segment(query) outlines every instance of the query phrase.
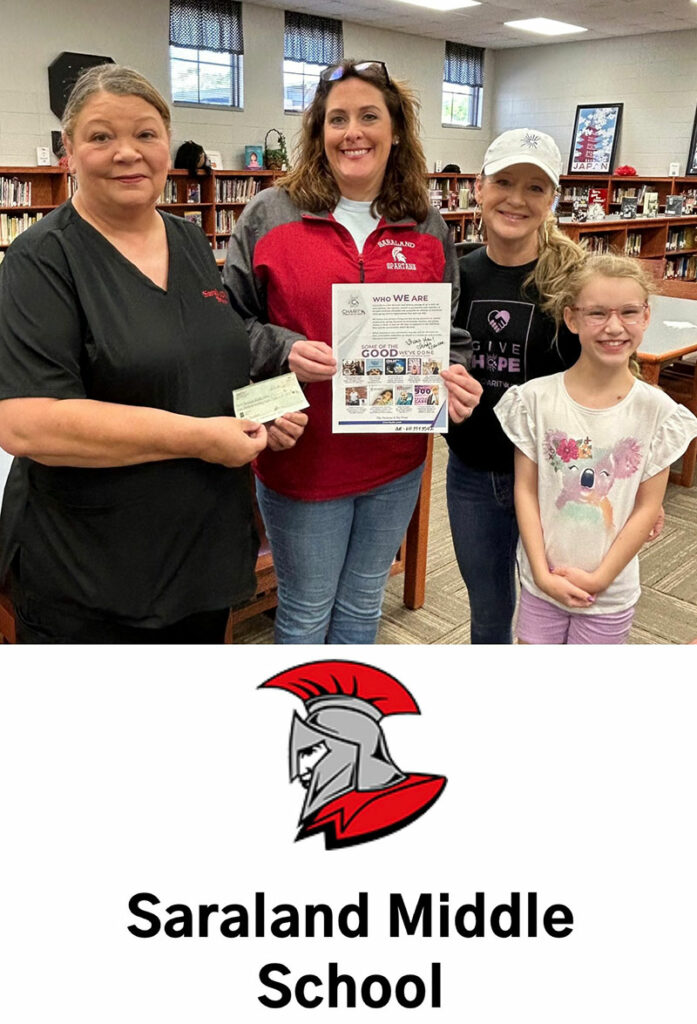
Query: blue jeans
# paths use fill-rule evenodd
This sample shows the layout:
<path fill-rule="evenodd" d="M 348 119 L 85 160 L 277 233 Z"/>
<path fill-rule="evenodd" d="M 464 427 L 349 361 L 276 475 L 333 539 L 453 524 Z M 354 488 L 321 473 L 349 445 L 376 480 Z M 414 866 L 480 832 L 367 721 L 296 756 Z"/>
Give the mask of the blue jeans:
<path fill-rule="evenodd" d="M 392 562 L 403 539 L 417 500 L 423 469 L 421 465 L 415 470 L 389 483 L 365 493 L 332 500 L 312 502 L 288 498 L 257 482 L 257 497 L 273 556 L 278 583 L 278 606 L 275 625 L 275 643 L 283 644 L 373 644 L 379 623 L 384 592 Z"/>
<path fill-rule="evenodd" d="M 491 473 L 469 468 L 451 451 L 447 469 L 447 503 L 454 546 L 459 567 L 468 591 L 471 613 L 471 644 L 512 644 L 512 624 L 516 600 L 516 551 L 518 532 L 514 506 L 512 473 Z"/>

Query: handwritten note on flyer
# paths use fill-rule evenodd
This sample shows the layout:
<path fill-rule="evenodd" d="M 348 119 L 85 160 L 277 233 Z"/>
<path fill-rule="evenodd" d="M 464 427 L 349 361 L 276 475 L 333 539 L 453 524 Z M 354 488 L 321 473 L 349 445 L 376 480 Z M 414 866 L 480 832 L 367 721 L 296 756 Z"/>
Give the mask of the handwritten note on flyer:
<path fill-rule="evenodd" d="M 333 385 L 333 433 L 391 433 L 408 432 L 445 433 L 448 424 L 447 393 L 439 371 L 448 367 L 451 317 L 451 285 L 443 283 L 409 285 L 395 284 L 333 284 L 333 346 L 338 368 Z"/>

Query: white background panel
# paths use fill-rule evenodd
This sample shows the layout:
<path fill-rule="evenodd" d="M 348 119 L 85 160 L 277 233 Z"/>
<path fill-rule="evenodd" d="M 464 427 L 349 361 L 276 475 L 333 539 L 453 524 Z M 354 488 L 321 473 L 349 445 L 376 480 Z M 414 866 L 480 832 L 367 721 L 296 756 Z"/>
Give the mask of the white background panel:
<path fill-rule="evenodd" d="M 160 1022 L 168 1024 L 317 1020 L 525 1022 L 573 1024 L 694 1020 L 695 835 L 694 654 L 691 648 L 545 649 L 387 647 L 322 650 L 320 655 L 367 661 L 397 676 L 412 693 L 423 713 L 382 720 L 391 755 L 402 770 L 446 775 L 449 782 L 440 800 L 420 819 L 394 835 L 358 847 L 327 851 L 321 836 L 293 842 L 304 791 L 288 782 L 288 738 L 292 714 L 303 704 L 286 691 L 256 689 L 271 674 L 317 657 L 318 648 L 217 648 L 7 649 L 3 654 L 1 726 L 3 857 L 1 1018 L 10 1024 Z M 254 892 L 265 891 L 267 904 L 327 902 L 337 911 L 363 889 L 369 896 L 369 938 L 225 939 L 212 923 L 210 938 L 134 938 L 127 901 L 136 892 L 152 891 L 163 903 L 242 903 L 252 908 Z M 576 919 L 572 937 L 531 939 L 463 938 L 388 937 L 388 894 L 400 891 L 412 907 L 421 892 L 450 893 L 451 907 L 470 901 L 483 890 L 489 909 L 515 892 L 537 891 L 541 910 L 555 902 L 569 905 Z M 261 966 L 276 961 L 288 965 L 294 979 L 306 972 L 324 976 L 331 960 L 360 981 L 369 974 L 429 976 L 431 962 L 442 963 L 442 1009 L 268 1009 L 259 1004 Z"/>

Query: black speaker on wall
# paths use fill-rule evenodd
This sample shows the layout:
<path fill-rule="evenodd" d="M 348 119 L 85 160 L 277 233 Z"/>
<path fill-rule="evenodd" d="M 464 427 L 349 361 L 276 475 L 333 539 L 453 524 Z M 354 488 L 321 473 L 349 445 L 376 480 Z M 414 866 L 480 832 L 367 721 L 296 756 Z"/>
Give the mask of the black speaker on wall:
<path fill-rule="evenodd" d="M 107 56 L 103 56 L 70 52 L 61 52 L 48 67 L 50 106 L 52 111 L 58 118 L 62 118 L 67 101 L 71 91 L 81 73 L 89 68 L 107 63 L 115 63 L 113 59 Z"/>

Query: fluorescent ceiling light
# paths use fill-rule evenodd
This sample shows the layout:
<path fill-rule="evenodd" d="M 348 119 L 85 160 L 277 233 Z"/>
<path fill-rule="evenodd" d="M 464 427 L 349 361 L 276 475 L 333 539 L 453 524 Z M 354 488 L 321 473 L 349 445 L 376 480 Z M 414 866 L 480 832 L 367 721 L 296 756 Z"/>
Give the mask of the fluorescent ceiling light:
<path fill-rule="evenodd" d="M 396 0 L 396 2 L 406 3 L 417 6 L 433 10 L 444 11 L 448 11 L 481 5 L 480 0 Z"/>
<path fill-rule="evenodd" d="M 534 18 L 529 19 L 505 22 L 505 26 L 538 34 L 552 36 L 568 34 L 587 31 L 589 29 L 545 18 Z"/>

